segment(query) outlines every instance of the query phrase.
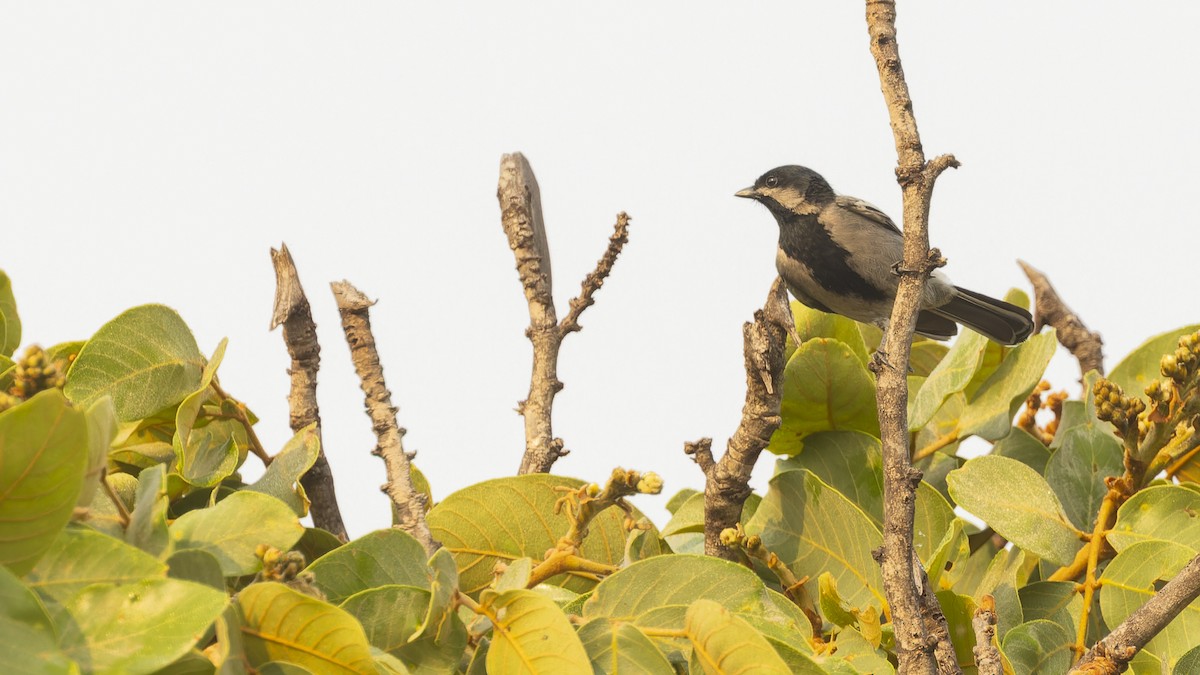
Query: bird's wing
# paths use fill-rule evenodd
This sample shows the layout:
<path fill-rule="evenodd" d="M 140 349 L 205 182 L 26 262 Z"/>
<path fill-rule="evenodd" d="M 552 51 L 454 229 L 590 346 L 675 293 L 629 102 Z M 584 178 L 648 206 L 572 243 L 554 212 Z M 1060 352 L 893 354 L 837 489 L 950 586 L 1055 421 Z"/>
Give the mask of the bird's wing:
<path fill-rule="evenodd" d="M 887 215 L 875 206 L 861 199 L 849 196 L 840 195 L 835 198 L 837 206 L 854 213 L 876 224 L 899 234 L 902 232 Z"/>

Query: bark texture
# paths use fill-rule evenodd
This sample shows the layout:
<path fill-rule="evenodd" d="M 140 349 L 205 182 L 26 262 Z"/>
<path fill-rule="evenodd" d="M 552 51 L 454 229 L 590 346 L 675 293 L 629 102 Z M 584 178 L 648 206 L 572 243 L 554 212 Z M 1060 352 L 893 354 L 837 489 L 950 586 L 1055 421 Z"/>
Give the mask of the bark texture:
<path fill-rule="evenodd" d="M 724 545 L 721 540 L 721 532 L 737 525 L 740 520 L 744 503 L 751 492 L 749 481 L 756 461 L 781 423 L 780 413 L 786 336 L 792 323 L 792 315 L 782 280 L 776 277 L 763 308 L 755 312 L 754 321 L 745 323 L 743 329 L 747 389 L 741 420 L 720 461 L 715 461 L 711 449 L 712 441 L 708 438 L 685 444 L 685 452 L 693 457 L 705 474 L 705 554 L 732 560 L 736 559 L 736 549 Z"/>
<path fill-rule="evenodd" d="M 518 404 L 517 411 L 524 417 L 526 445 L 519 470 L 520 474 L 549 472 L 555 461 L 568 453 L 562 439 L 554 436 L 552 426 L 552 410 L 555 396 L 564 386 L 557 376 L 557 358 L 565 334 L 581 330 L 579 319 L 583 311 L 594 303 L 594 295 L 604 283 L 628 238 L 629 217 L 623 212 L 619 214 L 607 247 L 596 267 L 582 282 L 580 295 L 570 302 L 570 310 L 562 322 L 558 321 L 552 294 L 551 263 L 537 181 L 529 162 L 520 152 L 502 155 L 497 195 L 500 204 L 502 225 L 515 258 L 517 271 L 525 294 L 531 322 L 525 333 L 533 346 L 533 363 L 528 397 Z"/>
<path fill-rule="evenodd" d="M 899 54 L 895 24 L 895 3 L 890 0 L 866 0 L 866 15 L 871 51 L 876 63 L 898 155 L 897 177 L 903 193 L 904 259 L 899 269 L 901 279 L 890 322 L 874 366 L 878 378 L 877 401 L 884 460 L 884 543 L 880 556 L 883 580 L 896 638 L 900 673 L 961 672 L 955 664 L 946 664 L 934 656 L 940 641 L 934 636 L 948 630 L 940 626 L 932 632 L 926 622 L 945 623 L 933 593 L 926 593 L 913 549 L 914 497 L 922 474 L 911 467 L 906 409 L 907 401 L 906 376 L 920 297 L 929 274 L 944 262 L 937 250 L 929 248 L 928 217 L 933 187 L 937 177 L 947 168 L 959 166 L 957 161 L 947 154 L 926 162 Z"/>
<path fill-rule="evenodd" d="M 309 303 L 302 288 L 294 262 L 285 243 L 279 250 L 270 250 L 277 283 L 271 325 L 271 331 L 281 325 L 284 342 L 291 360 L 289 372 L 291 384 L 288 400 L 290 414 L 289 423 L 294 433 L 314 423 L 320 448 L 318 456 L 312 467 L 301 477 L 300 482 L 311 502 L 311 512 L 315 526 L 330 532 L 344 542 L 348 539 L 337 498 L 331 469 L 326 456 L 316 395 L 317 377 L 320 361 L 320 349 Z"/>
<path fill-rule="evenodd" d="M 427 503 L 426 496 L 415 489 L 410 468 L 411 455 L 404 451 L 402 441 L 405 430 L 399 427 L 396 420 L 397 408 L 391 405 L 391 393 L 387 388 L 370 324 L 369 309 L 374 303 L 347 281 L 331 283 L 341 318 L 342 325 L 351 353 L 351 357 L 365 396 L 365 407 L 377 438 L 377 446 L 371 453 L 383 458 L 388 482 L 381 488 L 392 502 L 398 527 L 414 537 L 431 556 L 441 544 L 433 539 L 425 518 Z"/>
<path fill-rule="evenodd" d="M 1069 350 L 1079 363 L 1082 375 L 1092 370 L 1104 375 L 1103 354 L 1103 341 L 1099 333 L 1088 329 L 1078 315 L 1065 304 L 1046 276 L 1041 272 L 1024 261 L 1017 261 L 1033 286 L 1035 297 L 1035 332 L 1047 325 L 1054 327 L 1058 341 Z"/>

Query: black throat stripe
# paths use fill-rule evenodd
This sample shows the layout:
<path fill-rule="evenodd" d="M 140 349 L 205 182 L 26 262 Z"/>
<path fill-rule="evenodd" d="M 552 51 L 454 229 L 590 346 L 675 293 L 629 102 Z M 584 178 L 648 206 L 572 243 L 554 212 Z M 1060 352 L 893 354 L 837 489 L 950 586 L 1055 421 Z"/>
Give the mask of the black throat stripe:
<path fill-rule="evenodd" d="M 836 295 L 850 295 L 869 301 L 881 301 L 887 298 L 885 293 L 871 285 L 848 265 L 849 252 L 837 243 L 820 223 L 816 214 L 808 215 L 795 214 L 774 204 L 772 209 L 780 225 L 779 247 L 789 257 L 807 267 L 815 281 L 825 290 Z"/>

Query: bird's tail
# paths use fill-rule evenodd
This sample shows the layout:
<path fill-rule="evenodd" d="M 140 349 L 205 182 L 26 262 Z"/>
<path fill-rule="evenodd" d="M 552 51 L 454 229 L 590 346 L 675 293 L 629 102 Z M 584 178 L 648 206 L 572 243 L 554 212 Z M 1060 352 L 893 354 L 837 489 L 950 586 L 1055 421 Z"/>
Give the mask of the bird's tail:
<path fill-rule="evenodd" d="M 1031 314 L 1021 307 L 959 287 L 955 287 L 955 297 L 946 304 L 926 310 L 932 313 L 955 321 L 1001 344 L 1008 345 L 1015 345 L 1023 341 L 1033 333 L 1034 325 Z"/>

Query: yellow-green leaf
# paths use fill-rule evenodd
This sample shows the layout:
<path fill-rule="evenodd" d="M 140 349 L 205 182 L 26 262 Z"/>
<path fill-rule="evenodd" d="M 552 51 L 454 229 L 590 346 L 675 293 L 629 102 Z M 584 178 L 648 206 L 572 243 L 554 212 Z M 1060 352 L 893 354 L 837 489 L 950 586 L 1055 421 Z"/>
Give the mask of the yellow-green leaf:
<path fill-rule="evenodd" d="M 204 365 L 204 359 L 189 328 L 175 311 L 162 305 L 144 305 L 128 310 L 101 327 L 81 350 L 68 375 L 64 393 L 70 400 L 85 407 L 106 394 L 112 397 L 118 420 L 130 421 L 146 417 L 181 400 L 197 388 Z"/>
<path fill-rule="evenodd" d="M 721 675 L 747 673 L 789 675 L 789 669 L 764 637 L 750 625 L 716 602 L 702 599 L 691 604 L 686 615 L 686 631 L 693 648 L 694 659 L 700 663 L 707 675 Z"/>
<path fill-rule="evenodd" d="M 566 616 L 552 601 L 533 591 L 527 590 L 512 590 L 497 595 L 489 607 L 498 614 L 494 622 L 493 639 L 487 657 L 488 672 L 510 675 L 590 675 L 593 671 L 588 655 Z"/>
<path fill-rule="evenodd" d="M 298 665 L 316 673 L 335 675 L 339 673 L 369 675 L 376 673 L 367 638 L 362 627 L 354 617 L 342 609 L 293 590 L 280 583 L 254 583 L 239 593 L 237 601 L 241 622 L 240 630 L 244 653 L 252 667 L 272 661 L 282 661 Z"/>
<path fill-rule="evenodd" d="M 268 495 L 243 490 L 236 492 L 211 507 L 189 511 L 170 525 L 169 532 L 177 550 L 190 549 L 206 550 L 217 558 L 225 576 L 249 575 L 261 568 L 261 562 L 254 553 L 260 544 L 287 551 L 300 537 L 304 531 L 296 516 L 287 505 Z"/>
<path fill-rule="evenodd" d="M 88 459 L 88 431 L 84 413 L 69 406 L 59 389 L 51 389 L 39 393 L 29 400 L 0 414 L 0 553 L 0 562 L 20 575 L 31 569 L 69 520 L 81 492 Z"/>

